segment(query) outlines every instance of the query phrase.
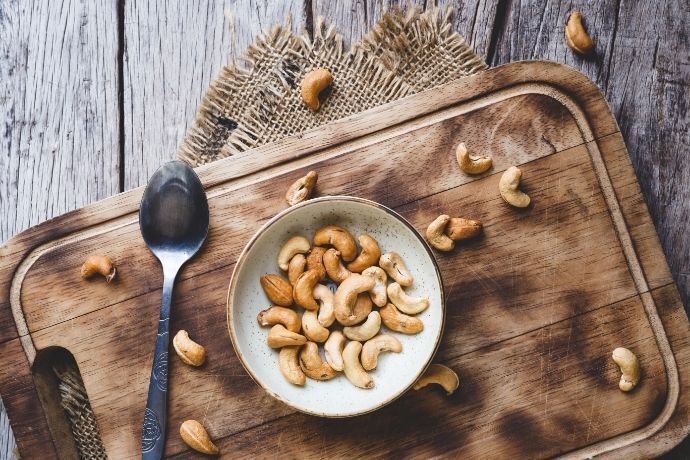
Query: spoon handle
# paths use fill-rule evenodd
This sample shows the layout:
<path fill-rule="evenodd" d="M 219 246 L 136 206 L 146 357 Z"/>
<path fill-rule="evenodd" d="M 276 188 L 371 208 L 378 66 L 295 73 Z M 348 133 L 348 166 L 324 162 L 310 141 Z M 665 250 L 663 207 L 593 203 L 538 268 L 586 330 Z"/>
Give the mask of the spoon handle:
<path fill-rule="evenodd" d="M 162 458 L 165 444 L 167 405 L 168 363 L 169 331 L 169 322 L 171 302 L 174 282 L 176 277 L 176 273 L 170 273 L 164 270 L 164 279 L 159 323 L 153 362 L 150 379 L 142 432 L 142 460 L 157 460 Z"/>

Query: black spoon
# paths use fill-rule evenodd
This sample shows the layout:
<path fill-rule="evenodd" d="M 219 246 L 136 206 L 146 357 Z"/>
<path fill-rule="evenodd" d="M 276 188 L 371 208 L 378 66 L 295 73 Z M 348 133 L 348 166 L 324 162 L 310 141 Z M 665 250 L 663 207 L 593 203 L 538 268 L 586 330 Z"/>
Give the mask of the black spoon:
<path fill-rule="evenodd" d="M 171 301 L 174 282 L 180 268 L 197 253 L 206 239 L 209 223 L 209 213 L 207 199 L 199 178 L 189 166 L 180 161 L 173 161 L 164 165 L 153 174 L 145 190 L 140 207 L 139 219 L 141 232 L 144 240 L 151 251 L 159 260 L 162 266 L 164 276 L 159 324 L 142 431 L 142 459 L 162 459 L 165 442 L 167 402 L 169 324 Z"/>

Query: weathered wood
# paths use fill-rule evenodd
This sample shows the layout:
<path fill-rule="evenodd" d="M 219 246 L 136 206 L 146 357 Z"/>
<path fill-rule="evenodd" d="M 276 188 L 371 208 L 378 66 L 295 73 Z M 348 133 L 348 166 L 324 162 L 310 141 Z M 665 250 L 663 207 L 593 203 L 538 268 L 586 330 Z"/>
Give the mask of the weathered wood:
<path fill-rule="evenodd" d="M 556 454 L 637 433 L 661 415 L 687 411 L 686 390 L 664 366 L 671 349 L 677 357 L 682 381 L 687 381 L 687 325 L 653 232 L 634 187 L 634 175 L 615 123 L 595 87 L 575 72 L 551 63 L 512 64 L 396 103 L 199 169 L 207 187 L 212 211 L 211 234 L 203 253 L 185 269 L 175 290 L 173 329 L 185 328 L 208 348 L 209 362 L 203 369 L 193 369 L 171 360 L 170 427 L 189 417 L 201 419 L 225 450 L 248 455 L 315 455 L 373 454 L 527 456 Z M 224 287 L 228 282 L 238 250 L 260 224 L 285 206 L 282 195 L 286 186 L 311 166 L 320 171 L 318 194 L 353 193 L 398 208 L 420 231 L 441 210 L 475 214 L 487 224 L 485 237 L 448 255 L 436 254 L 449 292 L 447 328 L 438 358 L 461 370 L 466 389 L 449 401 L 432 391 L 415 393 L 373 415 L 354 420 L 326 421 L 298 414 L 270 399 L 246 376 L 226 339 Z M 0 267 L 0 305 L 11 309 L 6 297 L 13 268 L 36 244 L 50 244 L 33 254 L 18 297 L 28 329 L 24 339 L 40 350 L 53 345 L 68 347 L 79 364 L 107 448 L 115 457 L 136 451 L 151 354 L 144 337 L 153 336 L 159 296 L 159 270 L 140 242 L 135 216 L 141 188 L 31 230 L 11 242 Z M 645 380 L 635 392 L 626 396 L 617 389 L 618 370 L 608 357 L 612 347 L 626 343 L 638 352 L 645 368 Z M 105 246 L 122 269 L 116 285 L 80 281 L 77 272 L 84 254 Z M 496 191 L 501 172 L 511 164 L 522 164 L 525 190 L 533 196 L 534 206 L 520 213 L 503 204 Z M 452 150 L 461 139 L 479 152 L 492 152 L 496 167 L 484 177 L 471 178 L 459 173 Z M 677 420 L 663 440 L 641 445 L 648 452 L 661 452 L 680 438 L 688 428 Z M 660 299 L 670 303 L 667 310 L 645 302 L 647 288 L 669 289 Z M 675 335 L 670 350 L 661 331 L 648 320 L 658 312 Z M 168 438 L 167 454 L 189 455 L 177 435 Z M 34 285 L 41 279 L 54 289 L 50 307 Z M 412 434 L 408 420 L 416 417 L 435 429 Z M 519 85 L 537 76 L 552 85 Z M 0 392 L 12 383 L 10 374 L 0 375 Z M 358 180 L 346 180 L 344 172 L 357 169 Z M 389 187 L 414 181 L 415 187 Z M 89 228 L 75 233 L 69 224 Z M 532 443 L 519 442 L 530 432 Z M 381 184 L 382 171 L 389 180 Z"/>
<path fill-rule="evenodd" d="M 268 30 L 273 24 L 283 23 L 290 15 L 294 31 L 301 31 L 304 26 L 304 8 L 301 1 L 290 2 L 210 1 L 192 2 L 180 0 L 171 2 L 124 2 L 124 104 L 123 108 L 124 126 L 124 187 L 129 189 L 145 184 L 152 173 L 163 163 L 172 159 L 186 131 L 193 123 L 197 108 L 210 83 L 224 65 L 241 57 L 247 47 L 257 35 Z"/>

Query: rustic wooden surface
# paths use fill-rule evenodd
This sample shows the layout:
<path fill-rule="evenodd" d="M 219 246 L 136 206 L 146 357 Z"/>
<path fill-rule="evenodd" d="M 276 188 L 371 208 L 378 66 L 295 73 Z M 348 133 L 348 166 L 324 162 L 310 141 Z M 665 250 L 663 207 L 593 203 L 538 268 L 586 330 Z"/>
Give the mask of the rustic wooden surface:
<path fill-rule="evenodd" d="M 517 62 L 314 131 L 198 169 L 209 196 L 212 221 L 206 248 L 182 272 L 175 290 L 173 330 L 183 327 L 208 348 L 209 363 L 199 370 L 171 361 L 169 419 L 172 428 L 188 417 L 202 419 L 223 450 L 252 457 L 269 455 L 283 448 L 285 455 L 394 455 L 549 456 L 586 447 L 588 455 L 606 448 L 628 448 L 632 436 L 650 454 L 663 451 L 687 432 L 690 355 L 690 328 L 639 191 L 624 143 L 600 93 L 587 79 L 562 65 Z M 485 236 L 451 254 L 436 254 L 448 293 L 446 329 L 437 359 L 458 369 L 466 382 L 456 398 L 448 399 L 433 391 L 407 393 L 403 400 L 369 416 L 335 422 L 304 416 L 271 399 L 249 379 L 226 340 L 224 289 L 242 246 L 261 224 L 284 208 L 283 190 L 311 167 L 320 171 L 319 193 L 361 195 L 397 209 L 421 232 L 434 216 L 447 209 L 469 209 L 486 222 Z M 35 348 L 68 347 L 78 363 L 108 451 L 115 459 L 136 456 L 151 358 L 150 345 L 140 339 L 154 329 L 160 291 L 160 268 L 141 240 L 136 217 L 141 187 L 25 232 L 6 247 L 0 267 L 0 337 L 4 339 L 0 382 L 23 452 L 50 455 L 44 437 L 56 414 L 35 407 L 42 391 L 25 378 Z M 620 342 L 637 351 L 646 373 L 642 384 L 630 396 L 617 390 L 618 371 L 607 355 Z M 505 205 L 495 191 L 503 169 L 520 163 L 527 179 L 523 186 L 536 204 L 520 212 Z M 107 247 L 121 273 L 116 283 L 83 283 L 77 272 L 85 255 Z M 458 172 L 453 149 L 463 139 L 479 151 L 492 151 L 495 168 L 479 179 Z M 178 436 L 170 435 L 165 452 L 189 456 Z M 415 416 L 437 429 L 420 431 L 406 422 Z M 664 429 L 646 441 L 645 429 L 656 424 Z M 537 80 L 562 88 L 562 92 L 531 83 Z M 359 181 L 341 173 L 357 168 Z M 16 327 L 7 319 L 11 301 Z M 434 181 L 417 181 L 434 170 Z M 658 329 L 657 313 L 670 334 Z M 392 188 L 390 183 L 416 186 Z"/>
<path fill-rule="evenodd" d="M 224 62 L 238 56 L 255 33 L 291 12 L 294 29 L 311 28 L 317 15 L 325 15 L 345 36 L 346 42 L 354 41 L 380 17 L 390 1 L 338 2 L 338 8 L 317 0 L 285 2 L 216 1 L 184 2 L 105 0 L 98 2 L 56 2 L 1 0 L 0 5 L 0 78 L 6 83 L 0 91 L 0 115 L 3 119 L 0 162 L 0 240 L 5 240 L 25 228 L 82 205 L 144 183 L 154 169 L 173 154 L 208 83 Z M 686 231 L 690 218 L 690 167 L 685 157 L 690 145 L 688 33 L 690 11 L 685 0 L 584 2 L 495 0 L 440 2 L 456 6 L 455 27 L 492 66 L 520 59 L 551 59 L 574 66 L 595 81 L 605 94 L 618 121 L 658 233 L 686 306 L 690 297 L 690 241 Z M 589 30 L 597 41 L 597 57 L 589 62 L 572 55 L 562 41 L 562 24 L 572 7 L 583 10 Z M 0 453 L 11 451 L 10 434 L 2 431 Z"/>

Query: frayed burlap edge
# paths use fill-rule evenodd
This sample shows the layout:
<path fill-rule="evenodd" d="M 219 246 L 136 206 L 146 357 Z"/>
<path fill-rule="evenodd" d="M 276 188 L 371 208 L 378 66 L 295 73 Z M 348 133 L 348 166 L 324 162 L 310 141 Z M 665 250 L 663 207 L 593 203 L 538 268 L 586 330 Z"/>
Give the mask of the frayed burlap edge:
<path fill-rule="evenodd" d="M 224 158 L 330 122 L 485 69 L 486 65 L 452 28 L 452 9 L 432 8 L 423 12 L 418 8 L 409 8 L 406 12 L 397 7 L 385 14 L 363 39 L 344 52 L 342 38 L 332 26 L 328 28 L 320 18 L 316 21 L 313 40 L 305 34 L 298 36 L 293 34 L 289 23 L 285 26 L 275 26 L 268 34 L 259 36 L 243 58 L 246 68 L 235 65 L 225 66 L 201 102 L 195 122 L 183 141 L 177 157 L 195 166 Z M 305 73 L 317 67 L 329 68 L 334 75 L 334 82 L 330 95 L 317 113 L 310 112 L 300 100 L 299 83 Z"/>

